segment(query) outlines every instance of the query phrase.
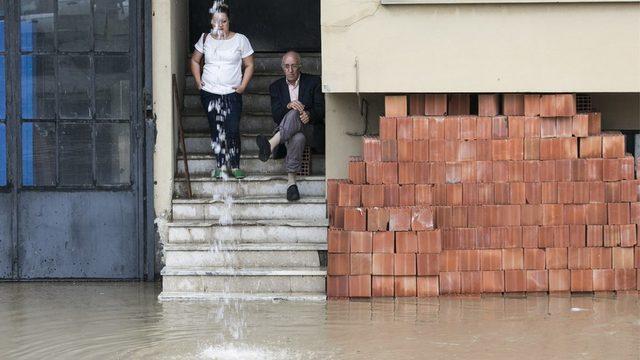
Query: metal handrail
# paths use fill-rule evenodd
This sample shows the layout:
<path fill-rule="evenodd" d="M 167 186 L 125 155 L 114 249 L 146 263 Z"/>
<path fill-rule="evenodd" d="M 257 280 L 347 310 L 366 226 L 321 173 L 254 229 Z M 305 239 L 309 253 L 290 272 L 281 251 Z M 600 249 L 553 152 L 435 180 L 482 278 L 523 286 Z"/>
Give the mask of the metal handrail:
<path fill-rule="evenodd" d="M 176 75 L 172 73 L 172 84 L 174 104 L 174 113 L 178 120 L 179 149 L 181 153 L 184 163 L 185 172 L 187 184 L 187 194 L 188 198 L 192 198 L 192 191 L 189 168 L 188 165 L 187 153 L 184 135 L 184 130 L 182 120 L 182 108 L 183 104 L 182 97 L 180 93 L 178 88 Z"/>

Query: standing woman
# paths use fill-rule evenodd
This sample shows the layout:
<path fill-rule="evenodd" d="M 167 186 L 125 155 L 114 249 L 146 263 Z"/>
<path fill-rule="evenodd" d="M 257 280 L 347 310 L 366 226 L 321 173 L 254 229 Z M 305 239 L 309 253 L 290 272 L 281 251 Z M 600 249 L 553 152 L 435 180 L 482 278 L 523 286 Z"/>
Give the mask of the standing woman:
<path fill-rule="evenodd" d="M 200 93 L 202 105 L 207 115 L 214 154 L 216 158 L 216 168 L 211 176 L 221 178 L 224 170 L 228 172 L 236 179 L 244 178 L 246 174 L 240 168 L 240 154 L 241 150 L 239 125 L 242 111 L 242 95 L 251 80 L 254 70 L 253 50 L 247 36 L 229 31 L 230 14 L 228 5 L 216 1 L 211 9 L 211 18 L 212 32 L 203 34 L 195 45 L 195 50 L 191 58 L 191 70 Z M 199 65 L 204 55 L 204 69 Z M 244 65 L 244 77 L 242 70 Z"/>

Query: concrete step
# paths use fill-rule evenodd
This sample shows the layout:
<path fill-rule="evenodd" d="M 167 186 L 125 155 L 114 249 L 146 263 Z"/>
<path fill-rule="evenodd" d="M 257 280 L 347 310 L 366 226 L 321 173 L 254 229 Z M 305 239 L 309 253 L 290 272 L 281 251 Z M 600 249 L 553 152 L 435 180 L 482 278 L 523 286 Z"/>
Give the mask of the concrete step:
<path fill-rule="evenodd" d="M 270 111 L 271 107 L 270 102 L 270 96 L 267 94 L 244 93 L 242 97 L 243 104 L 242 109 L 243 111 L 250 112 L 260 111 L 265 112 Z M 200 108 L 204 114 L 204 112 L 199 94 L 192 94 L 186 93 L 183 100 L 185 113 L 193 113 L 195 109 Z"/>
<path fill-rule="evenodd" d="M 226 292 L 214 293 L 192 292 L 168 292 L 164 291 L 158 297 L 159 301 L 167 302 L 172 301 L 206 301 L 215 302 L 235 300 L 244 301 L 282 301 L 319 302 L 326 301 L 326 294 L 322 292 L 315 293 L 311 292 L 305 293 L 232 293 Z"/>
<path fill-rule="evenodd" d="M 286 175 L 276 175 L 268 176 L 251 174 L 243 180 L 229 179 L 225 181 L 214 179 L 209 176 L 205 177 L 197 177 L 191 178 L 191 184 L 193 196 L 198 197 L 207 197 L 212 198 L 214 194 L 229 194 L 235 197 L 266 196 L 285 196 L 287 187 L 287 179 Z M 326 189 L 325 176 L 306 176 L 297 178 L 297 184 L 302 197 L 325 197 Z M 174 196 L 178 198 L 186 198 L 186 178 L 176 178 L 174 182 Z"/>
<path fill-rule="evenodd" d="M 224 269 L 206 267 L 174 268 L 167 266 L 162 270 L 163 282 L 163 293 L 194 293 L 219 294 L 223 293 L 230 294 L 272 294 L 276 295 L 300 293 L 317 295 L 326 292 L 326 268 L 321 267 L 303 268 L 292 268 L 288 269 L 274 268 Z"/>
<path fill-rule="evenodd" d="M 248 243 L 242 244 L 223 243 L 213 246 L 198 244 L 182 244 L 178 245 L 170 244 L 163 247 L 166 267 L 181 267 L 185 268 L 196 267 L 225 267 L 232 268 L 265 267 L 283 268 L 296 267 L 315 267 L 326 265 L 321 263 L 322 258 L 318 251 L 326 251 L 326 244 L 302 243 Z"/>
<path fill-rule="evenodd" d="M 248 220 L 253 219 L 257 220 L 280 219 L 311 219 L 324 218 L 326 214 L 326 203 L 324 197 L 304 197 L 300 201 L 290 202 L 283 196 L 277 197 L 241 197 L 233 199 L 231 203 L 226 203 L 224 199 L 179 199 L 173 200 L 172 211 L 174 220 L 217 220 L 224 214 L 229 215 L 235 220 Z"/>
<path fill-rule="evenodd" d="M 249 83 L 246 93 L 269 94 L 269 86 L 274 82 L 280 78 L 283 77 L 283 73 L 277 74 L 261 74 L 259 73 L 254 75 Z M 199 90 L 196 89 L 194 77 L 190 74 L 185 75 L 185 94 L 199 94 Z"/>
<path fill-rule="evenodd" d="M 198 133 L 185 133 L 185 142 L 187 153 L 207 153 L 211 151 L 211 140 L 209 132 L 202 132 Z M 258 148 L 256 142 L 257 133 L 241 133 L 241 142 L 242 152 L 247 153 L 258 153 Z M 270 131 L 269 133 L 262 133 L 265 135 L 270 135 Z"/>
<path fill-rule="evenodd" d="M 256 112 L 251 112 L 243 111 L 240 123 L 240 132 L 258 133 L 271 134 L 276 125 L 274 123 L 270 112 L 266 111 Z M 182 117 L 185 133 L 209 133 L 208 121 L 202 108 L 194 108 L 192 109 L 186 109 Z"/>
<path fill-rule="evenodd" d="M 227 242 L 238 243 L 326 243 L 326 236 L 328 223 L 328 219 L 314 219 L 312 220 L 239 220 L 230 225 L 221 225 L 216 221 L 197 221 L 177 220 L 168 224 L 169 233 L 168 244 L 201 244 L 210 245 L 214 243 L 218 244 Z"/>
<path fill-rule="evenodd" d="M 283 73 L 281 67 L 282 57 L 285 52 L 278 52 L 274 53 L 268 52 L 256 52 L 254 55 L 254 76 L 259 75 L 270 74 L 282 76 Z M 300 53 L 303 67 L 302 71 L 306 73 L 315 74 L 321 74 L 321 57 L 320 53 Z M 186 65 L 187 69 L 186 74 L 190 73 L 188 60 Z"/>
<path fill-rule="evenodd" d="M 240 162 L 240 166 L 244 171 L 249 173 L 272 174 L 284 174 L 284 159 L 272 160 L 265 162 L 260 161 L 257 154 L 242 154 Z M 210 175 L 215 167 L 215 162 L 212 155 L 204 154 L 190 154 L 187 156 L 190 174 L 195 175 Z M 323 155 L 312 155 L 311 172 L 314 176 L 324 174 L 325 168 L 325 159 Z M 184 176 L 184 163 L 181 156 L 177 156 L 177 172 L 179 176 Z"/>

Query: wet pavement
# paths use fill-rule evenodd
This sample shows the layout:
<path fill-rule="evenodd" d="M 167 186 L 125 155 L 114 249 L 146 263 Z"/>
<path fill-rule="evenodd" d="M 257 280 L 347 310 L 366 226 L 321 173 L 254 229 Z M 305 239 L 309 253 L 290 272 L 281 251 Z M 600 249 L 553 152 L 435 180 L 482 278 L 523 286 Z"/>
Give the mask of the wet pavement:
<path fill-rule="evenodd" d="M 134 283 L 0 283 L 0 358 L 5 359 L 365 359 L 549 359 L 640 359 L 640 299 L 637 294 L 561 295 L 530 295 L 526 297 L 476 297 L 418 300 L 332 301 L 316 303 L 278 302 L 239 302 L 217 303 L 158 302 L 159 285 Z"/>

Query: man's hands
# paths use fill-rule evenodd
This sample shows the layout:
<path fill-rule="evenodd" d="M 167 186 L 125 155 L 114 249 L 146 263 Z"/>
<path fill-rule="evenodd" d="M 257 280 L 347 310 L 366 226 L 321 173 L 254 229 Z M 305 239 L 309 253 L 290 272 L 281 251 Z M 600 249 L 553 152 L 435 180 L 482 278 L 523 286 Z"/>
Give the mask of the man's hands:
<path fill-rule="evenodd" d="M 306 111 L 302 111 L 300 114 L 301 123 L 306 124 L 310 121 L 310 114 L 307 112 Z"/>
<path fill-rule="evenodd" d="M 305 106 L 301 102 L 296 100 L 297 101 L 293 101 L 288 104 L 287 103 L 287 108 L 290 109 L 294 109 L 301 113 L 304 111 Z"/>
<path fill-rule="evenodd" d="M 232 89 L 234 89 L 236 93 L 240 94 L 244 94 L 242 93 L 247 89 L 243 86 L 241 85 L 235 88 Z"/>

